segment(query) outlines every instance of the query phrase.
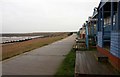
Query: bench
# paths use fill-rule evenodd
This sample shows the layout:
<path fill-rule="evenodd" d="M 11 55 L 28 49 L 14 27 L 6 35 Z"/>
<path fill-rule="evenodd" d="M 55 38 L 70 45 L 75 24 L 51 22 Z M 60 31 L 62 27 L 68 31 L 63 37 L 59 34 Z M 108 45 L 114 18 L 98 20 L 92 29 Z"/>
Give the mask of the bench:
<path fill-rule="evenodd" d="M 86 49 L 86 45 L 83 43 L 75 43 L 77 44 L 73 45 L 73 49 L 77 50 Z"/>
<path fill-rule="evenodd" d="M 78 44 L 74 44 L 76 45 L 73 45 L 73 49 L 78 50 L 79 49 L 79 45 Z"/>

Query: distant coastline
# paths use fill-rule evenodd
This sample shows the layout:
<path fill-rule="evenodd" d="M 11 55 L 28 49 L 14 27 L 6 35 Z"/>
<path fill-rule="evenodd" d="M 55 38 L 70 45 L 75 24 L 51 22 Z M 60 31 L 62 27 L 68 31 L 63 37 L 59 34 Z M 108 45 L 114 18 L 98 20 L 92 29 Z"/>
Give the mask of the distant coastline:
<path fill-rule="evenodd" d="M 53 33 L 43 34 L 46 35 L 42 38 L 38 38 L 40 37 L 34 39 L 26 40 L 20 40 L 15 42 L 15 41 L 10 42 L 12 43 L 8 43 L 2 44 L 2 60 L 6 60 L 7 59 L 15 56 L 21 54 L 25 52 L 27 52 L 40 47 L 47 45 L 54 42 L 62 39 L 67 37 L 71 35 L 73 33 L 65 32 L 67 33 L 62 32 L 64 33 Z M 12 36 L 14 35 L 10 35 L 8 36 Z M 20 36 L 22 35 L 18 35 L 16 36 Z"/>
<path fill-rule="evenodd" d="M 38 33 L 6 33 L 0 34 L 0 43 L 3 44 L 11 43 L 20 42 L 26 41 L 38 38 L 42 38 L 46 37 L 57 36 L 61 34 L 68 33 L 70 32 L 40 32 Z"/>
<path fill-rule="evenodd" d="M 16 36 L 14 37 L 27 36 L 41 36 L 39 35 L 49 36 L 55 34 L 68 33 L 76 33 L 78 31 L 73 31 L 75 32 L 39 32 L 27 33 L 0 33 L 0 37 L 13 37 Z"/>

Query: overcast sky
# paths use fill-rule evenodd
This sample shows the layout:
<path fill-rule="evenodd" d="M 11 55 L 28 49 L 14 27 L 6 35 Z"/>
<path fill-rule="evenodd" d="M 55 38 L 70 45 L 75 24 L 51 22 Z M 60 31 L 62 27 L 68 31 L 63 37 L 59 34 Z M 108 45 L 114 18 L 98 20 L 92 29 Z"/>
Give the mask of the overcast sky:
<path fill-rule="evenodd" d="M 94 7 L 98 7 L 100 0 L 2 0 L 2 32 L 5 33 L 16 33 L 21 32 L 19 33 L 28 32 L 44 32 L 64 31 L 78 31 L 81 26 L 88 18 L 89 15 L 90 17 L 93 13 L 93 11 Z"/>

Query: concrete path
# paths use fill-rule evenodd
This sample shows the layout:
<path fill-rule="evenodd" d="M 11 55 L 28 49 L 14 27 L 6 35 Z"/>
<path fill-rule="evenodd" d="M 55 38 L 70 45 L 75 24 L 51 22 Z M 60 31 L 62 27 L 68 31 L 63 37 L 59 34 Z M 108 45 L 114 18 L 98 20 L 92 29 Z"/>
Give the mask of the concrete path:
<path fill-rule="evenodd" d="M 74 44 L 76 36 L 74 33 L 73 35 L 64 39 L 51 44 L 37 49 L 31 51 L 20 55 L 4 61 L 2 63 L 2 71 L 3 75 L 54 75 L 56 72 L 59 66 L 62 62 L 65 57 L 66 53 L 67 55 L 68 53 L 71 49 L 73 44 Z"/>

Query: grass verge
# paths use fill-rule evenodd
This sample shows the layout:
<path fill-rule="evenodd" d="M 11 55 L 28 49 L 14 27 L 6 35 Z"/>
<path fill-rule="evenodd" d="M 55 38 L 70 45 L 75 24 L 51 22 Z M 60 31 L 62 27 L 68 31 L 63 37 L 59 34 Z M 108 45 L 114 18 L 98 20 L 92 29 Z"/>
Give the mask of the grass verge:
<path fill-rule="evenodd" d="M 66 55 L 66 57 L 58 69 L 58 70 L 55 75 L 55 77 L 74 77 L 74 73 L 75 69 L 74 71 L 75 67 L 75 63 L 76 53 L 74 49 L 70 49 L 72 50 Z"/>

